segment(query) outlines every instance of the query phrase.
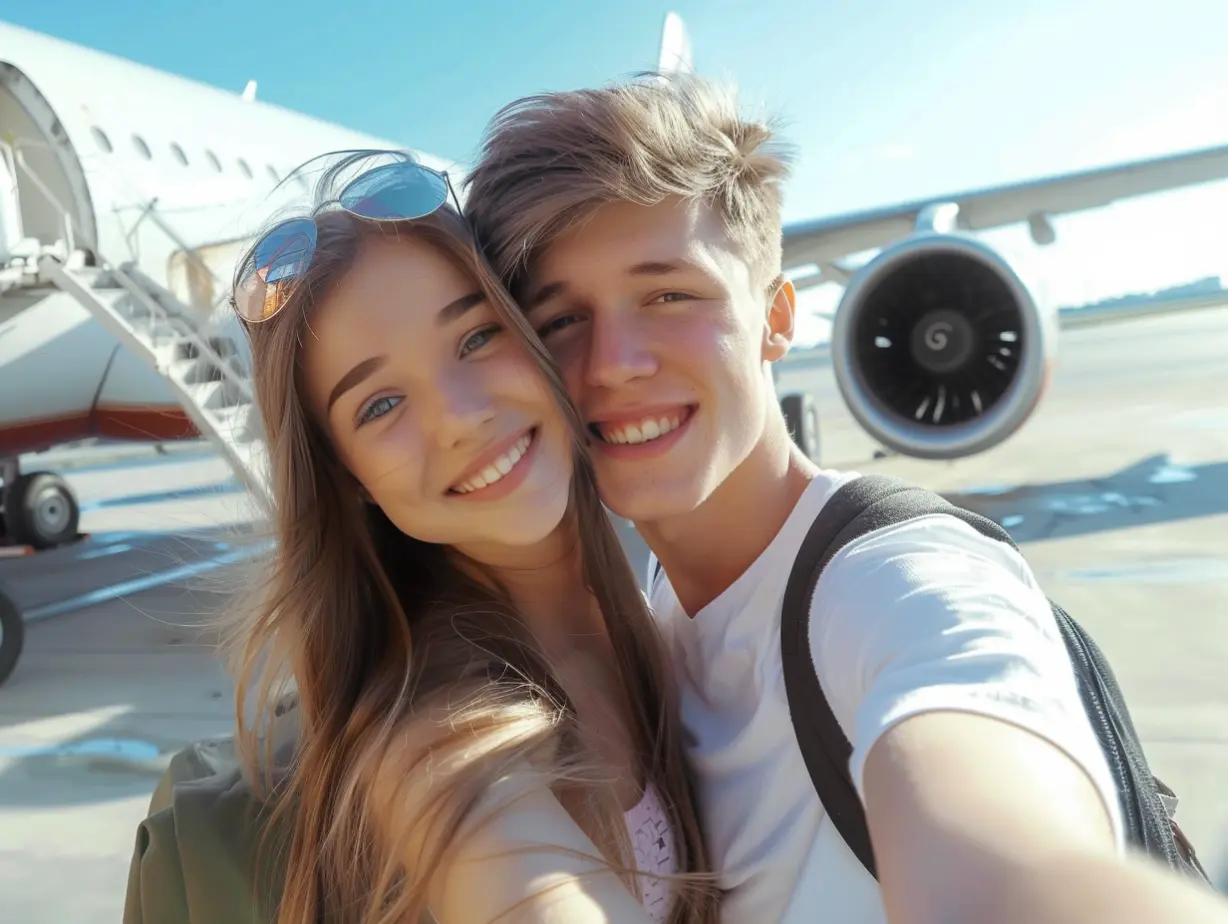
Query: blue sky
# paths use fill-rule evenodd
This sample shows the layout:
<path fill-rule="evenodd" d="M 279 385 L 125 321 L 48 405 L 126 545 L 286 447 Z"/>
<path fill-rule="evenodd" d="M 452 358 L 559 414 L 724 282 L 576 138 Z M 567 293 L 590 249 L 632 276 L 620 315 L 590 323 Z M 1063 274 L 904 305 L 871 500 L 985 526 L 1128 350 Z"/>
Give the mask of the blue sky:
<path fill-rule="evenodd" d="M 449 3 L 310 0 L 159 5 L 143 0 L 54 0 L 6 8 L 6 20 L 239 92 L 249 78 L 258 79 L 261 98 L 452 158 L 467 159 L 487 118 L 503 103 L 530 92 L 602 83 L 654 65 L 664 12 L 675 8 L 689 24 L 698 70 L 736 79 L 747 102 L 781 114 L 801 158 L 787 194 L 786 219 L 842 212 L 925 194 L 993 184 L 1228 141 L 1228 4 L 1220 0 L 952 0 L 569 0 L 472 0 Z M 1066 303 L 1228 272 L 1228 184 L 1218 184 L 1063 220 L 1058 244 L 1034 256 L 1057 300 Z M 991 237 L 998 244 L 1032 250 L 1023 234 L 1009 230 Z"/>

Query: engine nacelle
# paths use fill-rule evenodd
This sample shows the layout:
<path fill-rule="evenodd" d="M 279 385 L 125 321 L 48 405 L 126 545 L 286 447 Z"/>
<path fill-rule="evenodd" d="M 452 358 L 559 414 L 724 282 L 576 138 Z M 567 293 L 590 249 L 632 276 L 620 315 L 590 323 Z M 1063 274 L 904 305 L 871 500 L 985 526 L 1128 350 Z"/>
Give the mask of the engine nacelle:
<path fill-rule="evenodd" d="M 831 339 L 832 360 L 838 385 L 853 416 L 870 435 L 895 452 L 925 459 L 954 459 L 990 449 L 1018 430 L 1036 408 L 1045 389 L 1056 350 L 1056 315 L 1041 306 L 1015 269 L 993 249 L 975 239 L 957 234 L 916 234 L 883 251 L 851 278 L 835 316 Z"/>

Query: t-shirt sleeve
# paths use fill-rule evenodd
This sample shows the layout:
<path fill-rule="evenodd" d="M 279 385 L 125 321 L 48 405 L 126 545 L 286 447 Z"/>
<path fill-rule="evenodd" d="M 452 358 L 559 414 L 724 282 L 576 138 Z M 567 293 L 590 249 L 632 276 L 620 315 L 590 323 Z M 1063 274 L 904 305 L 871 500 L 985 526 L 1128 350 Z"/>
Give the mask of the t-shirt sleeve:
<path fill-rule="evenodd" d="M 1108 810 L 1119 848 L 1124 849 L 1124 826 L 1112 776 L 1082 703 L 1073 669 L 1049 604 L 1021 554 L 1003 543 L 986 538 L 955 517 L 932 515 L 871 533 L 842 550 L 827 566 L 814 594 L 810 627 L 811 650 L 827 699 L 854 748 L 849 773 L 864 803 L 863 775 L 866 756 L 880 736 L 905 719 L 925 712 L 954 710 L 990 716 L 1028 730 L 1063 750 L 1089 775 Z"/>

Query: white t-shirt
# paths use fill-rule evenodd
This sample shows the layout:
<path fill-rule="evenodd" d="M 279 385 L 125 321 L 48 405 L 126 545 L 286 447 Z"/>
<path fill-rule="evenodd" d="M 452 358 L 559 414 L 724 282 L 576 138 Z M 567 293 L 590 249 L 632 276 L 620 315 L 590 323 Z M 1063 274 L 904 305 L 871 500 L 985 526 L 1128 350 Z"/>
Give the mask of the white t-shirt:
<path fill-rule="evenodd" d="M 826 567 L 814 595 L 809 627 L 811 652 L 829 703 L 853 747 L 850 774 L 864 802 L 863 773 L 866 754 L 883 733 L 906 718 L 929 711 L 954 710 L 984 714 L 1019 725 L 1061 747 L 1089 774 L 1109 811 L 1120 851 L 1125 835 L 1113 779 L 1082 705 L 1071 664 L 1048 603 L 1023 558 L 1009 546 L 984 537 L 955 517 L 936 515 L 876 531 L 845 547 Z M 827 499 L 856 473 L 822 472 L 814 479 L 771 544 L 738 580 L 692 619 L 684 613 L 664 573 L 655 581 L 650 599 L 665 635 L 682 689 L 683 718 L 714 866 L 726 895 L 721 907 L 723 924 L 830 921 L 834 924 L 886 924 L 879 888 L 826 817 L 811 782 L 791 725 L 782 672 L 779 633 L 784 589 L 800 544 Z"/>

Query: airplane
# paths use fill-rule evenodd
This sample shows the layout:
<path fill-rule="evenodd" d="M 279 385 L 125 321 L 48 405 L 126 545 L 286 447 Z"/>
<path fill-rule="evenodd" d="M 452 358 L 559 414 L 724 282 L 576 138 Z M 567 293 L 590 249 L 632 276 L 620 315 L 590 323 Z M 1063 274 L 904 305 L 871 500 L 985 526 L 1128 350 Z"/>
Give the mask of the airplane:
<path fill-rule="evenodd" d="M 80 509 L 69 485 L 52 471 L 20 472 L 19 456 L 90 437 L 151 442 L 200 438 L 200 429 L 163 372 L 133 352 L 67 287 L 41 271 L 49 256 L 64 266 L 125 266 L 125 273 L 210 319 L 222 316 L 230 272 L 263 217 L 303 196 L 306 184 L 291 175 L 297 166 L 328 151 L 359 148 L 404 149 L 401 143 L 374 137 L 261 101 L 254 80 L 237 94 L 12 25 L 0 23 L 0 476 L 4 529 L 11 543 L 41 551 L 76 539 Z M 1053 218 L 1128 198 L 1228 178 L 1228 145 L 788 225 L 783 232 L 785 264 L 799 289 L 829 281 L 845 287 L 834 318 L 829 354 L 844 400 L 865 431 L 890 450 L 923 458 L 948 459 L 986 450 L 1017 431 L 1036 408 L 1051 374 L 1058 327 L 1056 314 L 1015 265 L 971 233 L 1026 222 L 1037 245 L 1054 243 Z M 694 70 L 690 40 L 681 18 L 670 12 L 665 21 L 657 69 L 663 74 Z M 812 457 L 817 457 L 817 410 L 803 389 L 779 396 L 795 438 Z M 423 163 L 449 173 L 459 187 L 465 166 L 415 150 Z M 878 255 L 856 270 L 847 258 L 876 248 Z"/>

